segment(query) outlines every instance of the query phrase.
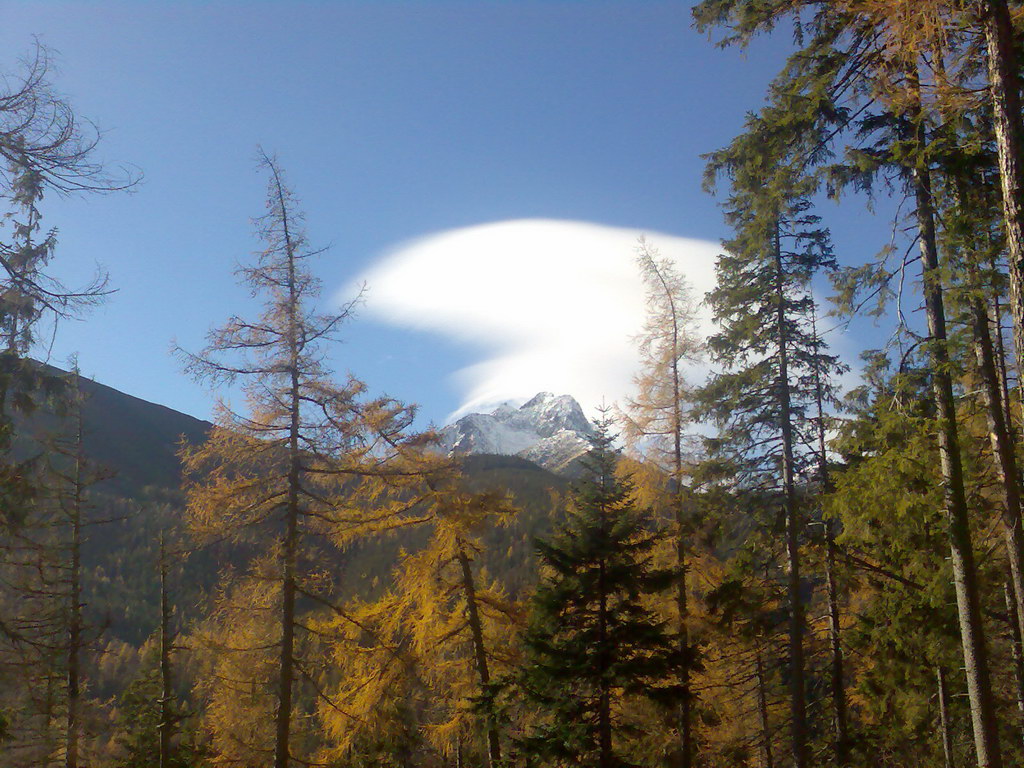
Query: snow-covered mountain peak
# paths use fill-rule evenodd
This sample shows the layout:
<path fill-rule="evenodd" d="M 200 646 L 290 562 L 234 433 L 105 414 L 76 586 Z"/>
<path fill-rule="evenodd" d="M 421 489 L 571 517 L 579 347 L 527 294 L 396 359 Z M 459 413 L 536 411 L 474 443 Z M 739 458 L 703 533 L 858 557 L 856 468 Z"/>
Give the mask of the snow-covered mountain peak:
<path fill-rule="evenodd" d="M 517 410 L 507 417 L 507 422 L 516 425 L 531 426 L 541 437 L 549 437 L 563 429 L 585 435 L 593 434 L 593 428 L 577 401 L 569 395 L 555 395 L 549 392 L 541 392 L 533 397 Z"/>
<path fill-rule="evenodd" d="M 489 414 L 472 413 L 463 417 L 441 430 L 441 447 L 450 454 L 495 454 L 523 456 L 553 471 L 565 471 L 589 448 L 588 437 L 593 434 L 593 428 L 577 401 L 569 395 L 555 395 L 549 392 L 541 392 L 519 407 L 506 402 Z"/>

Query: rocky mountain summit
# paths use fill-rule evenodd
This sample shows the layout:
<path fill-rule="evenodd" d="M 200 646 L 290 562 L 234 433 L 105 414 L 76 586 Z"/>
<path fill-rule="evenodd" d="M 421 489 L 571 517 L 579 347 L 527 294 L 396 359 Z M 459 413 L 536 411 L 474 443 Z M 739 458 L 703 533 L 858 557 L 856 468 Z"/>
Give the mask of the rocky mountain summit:
<path fill-rule="evenodd" d="M 506 402 L 490 414 L 473 413 L 466 415 L 441 430 L 441 447 L 452 455 L 483 454 L 516 455 L 531 461 L 550 471 L 562 474 L 573 474 L 578 460 L 589 448 L 588 436 L 593 434 L 593 428 L 577 401 L 570 396 L 541 392 L 518 408 Z"/>

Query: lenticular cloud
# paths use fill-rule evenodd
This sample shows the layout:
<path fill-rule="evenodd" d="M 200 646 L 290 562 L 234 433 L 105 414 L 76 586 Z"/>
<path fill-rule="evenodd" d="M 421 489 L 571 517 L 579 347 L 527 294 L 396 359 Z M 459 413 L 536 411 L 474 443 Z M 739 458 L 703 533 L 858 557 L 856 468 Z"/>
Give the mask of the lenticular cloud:
<path fill-rule="evenodd" d="M 590 414 L 604 401 L 609 404 L 628 396 L 638 360 L 634 340 L 644 321 L 644 292 L 635 261 L 637 241 L 641 235 L 664 256 L 672 257 L 692 285 L 694 298 L 700 299 L 713 285 L 718 244 L 636 229 L 616 228 L 581 222 L 545 220 L 512 220 L 447 231 L 398 245 L 358 279 L 368 284 L 372 298 L 365 311 L 384 321 L 465 341 L 482 350 L 480 362 L 453 373 L 463 393 L 463 403 L 453 416 L 489 408 L 501 402 L 526 398 L 540 391 L 573 394 Z M 707 311 L 701 310 L 703 333 L 711 326 Z"/>

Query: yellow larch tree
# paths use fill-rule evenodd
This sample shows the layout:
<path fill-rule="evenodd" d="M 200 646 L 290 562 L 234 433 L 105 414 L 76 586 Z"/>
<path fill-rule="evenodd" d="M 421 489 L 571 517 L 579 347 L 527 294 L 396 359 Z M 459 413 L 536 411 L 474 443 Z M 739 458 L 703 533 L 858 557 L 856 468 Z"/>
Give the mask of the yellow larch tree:
<path fill-rule="evenodd" d="M 502 765 L 502 740 L 493 703 L 495 677 L 509 670 L 515 655 L 513 642 L 522 619 L 518 607 L 476 562 L 484 552 L 482 536 L 487 527 L 508 521 L 516 511 L 504 495 L 493 492 L 471 493 L 460 489 L 453 473 L 439 486 L 429 511 L 430 538 L 420 550 L 404 555 L 395 570 L 393 587 L 375 603 L 358 603 L 337 611 L 331 623 L 320 630 L 326 637 L 334 633 L 334 663 L 341 673 L 332 694 L 321 701 L 320 714 L 333 743 L 326 757 L 339 758 L 385 734 L 389 735 L 376 746 L 393 754 L 414 748 L 437 760 L 475 756 L 492 768 Z"/>
<path fill-rule="evenodd" d="M 314 654 L 307 652 L 312 640 L 303 614 L 331 601 L 333 577 L 341 571 L 341 545 L 366 531 L 402 525 L 419 507 L 418 494 L 430 492 L 421 481 L 442 458 L 422 450 L 429 437 L 410 435 L 414 410 L 389 398 L 367 399 L 364 385 L 353 377 L 337 385 L 325 365 L 327 343 L 350 312 L 355 302 L 332 314 L 319 314 L 313 306 L 321 288 L 308 263 L 321 252 L 309 248 L 302 228 L 303 218 L 275 160 L 261 152 L 261 167 L 269 173 L 267 212 L 255 222 L 264 246 L 251 265 L 238 267 L 239 277 L 263 303 L 263 311 L 254 321 L 235 316 L 209 335 L 207 348 L 197 355 L 180 350 L 187 372 L 215 386 L 240 383 L 247 405 L 242 413 L 221 402 L 214 428 L 205 444 L 183 449 L 189 523 L 200 541 L 227 542 L 235 568 L 225 571 L 225 582 L 206 633 L 220 673 L 200 685 L 211 705 L 207 721 L 225 761 L 286 767 L 305 763 L 316 739 L 303 729 L 317 695 Z"/>
<path fill-rule="evenodd" d="M 687 489 L 684 481 L 689 389 L 684 367 L 700 357 L 702 345 L 696 329 L 697 315 L 689 284 L 670 259 L 663 256 L 642 237 L 637 246 L 637 262 L 646 292 L 646 322 L 637 340 L 640 353 L 640 373 L 635 377 L 636 395 L 627 403 L 623 416 L 623 435 L 628 442 L 643 449 L 646 458 L 662 471 L 661 481 L 654 480 L 668 494 L 674 528 L 673 540 L 679 577 L 675 592 L 676 631 L 685 654 L 692 660 L 682 671 L 681 687 L 684 691 L 677 712 L 678 751 L 676 763 L 680 768 L 691 768 L 694 757 L 692 702 L 690 672 L 694 655 L 688 635 L 687 557 L 690 520 L 687 509 Z"/>

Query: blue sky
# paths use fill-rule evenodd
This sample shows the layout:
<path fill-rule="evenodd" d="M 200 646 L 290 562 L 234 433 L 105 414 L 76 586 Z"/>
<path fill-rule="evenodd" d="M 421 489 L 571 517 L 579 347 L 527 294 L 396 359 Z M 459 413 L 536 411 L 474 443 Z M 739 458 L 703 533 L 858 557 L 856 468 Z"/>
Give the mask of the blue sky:
<path fill-rule="evenodd" d="M 557 220 L 716 242 L 726 234 L 715 199 L 701 192 L 702 154 L 723 145 L 741 128 L 744 113 L 760 105 L 765 86 L 789 46 L 786 37 L 759 42 L 748 53 L 718 49 L 690 28 L 689 2 L 508 2 L 435 0 L 431 2 L 7 2 L 0 11 L 1 67 L 14 70 L 16 52 L 29 53 L 33 34 L 59 54 L 55 83 L 76 108 L 106 131 L 99 153 L 110 162 L 136 165 L 145 178 L 131 195 L 45 200 L 44 220 L 61 231 L 54 269 L 73 284 L 102 263 L 119 292 L 84 322 L 61 325 L 52 354 L 55 362 L 76 351 L 84 373 L 121 390 L 206 418 L 211 410 L 210 394 L 184 377 L 168 351 L 173 340 L 197 350 L 207 329 L 233 313 L 252 311 L 247 292 L 233 282 L 232 267 L 258 247 L 249 221 L 263 210 L 264 182 L 253 164 L 257 144 L 277 154 L 305 210 L 311 243 L 331 246 L 318 267 L 328 302 L 391 259 L 447 231 L 518 220 Z M 471 388 L 459 371 L 485 363 L 494 352 L 487 341 L 415 319 L 404 321 L 375 300 L 372 280 L 366 306 L 331 357 L 337 369 L 366 379 L 373 389 L 421 404 L 425 418 L 441 420 L 467 402 Z M 442 299 L 456 301 L 459 291 L 491 290 L 517 259 L 506 254 L 492 281 L 462 284 L 454 274 Z M 856 248 L 877 251 L 877 243 L 859 243 L 862 221 L 847 213 L 834 224 Z M 587 254 L 576 254 L 579 271 L 587 271 Z M 541 311 L 524 295 L 521 311 Z"/>

